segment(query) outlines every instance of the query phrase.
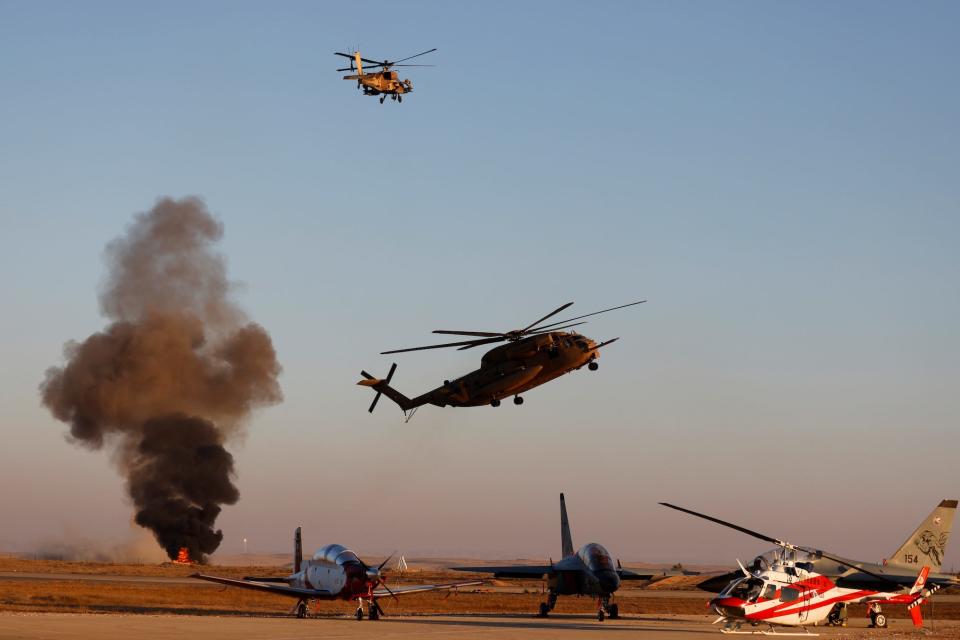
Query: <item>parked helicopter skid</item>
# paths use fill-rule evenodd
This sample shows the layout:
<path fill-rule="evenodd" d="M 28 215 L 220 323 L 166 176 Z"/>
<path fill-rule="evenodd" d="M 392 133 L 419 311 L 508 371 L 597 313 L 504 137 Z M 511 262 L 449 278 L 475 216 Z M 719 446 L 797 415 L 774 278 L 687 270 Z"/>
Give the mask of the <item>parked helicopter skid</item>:
<path fill-rule="evenodd" d="M 361 57 L 360 51 L 349 54 L 336 51 L 334 55 L 348 58 L 351 62 L 349 67 L 340 69 L 336 71 L 356 71 L 356 74 L 342 76 L 346 80 L 356 80 L 358 89 L 362 90 L 365 96 L 380 96 L 379 100 L 382 105 L 388 95 L 396 102 L 402 103 L 404 94 L 412 93 L 413 89 L 412 81 L 408 79 L 400 80 L 396 71 L 392 71 L 392 67 L 423 67 L 435 65 L 411 64 L 398 64 L 398 63 L 436 51 L 436 48 L 393 62 L 386 60 L 381 62 Z M 368 64 L 364 72 L 364 63 Z"/>
<path fill-rule="evenodd" d="M 617 338 L 598 343 L 578 333 L 563 330 L 585 323 L 578 321 L 591 316 L 643 303 L 643 300 L 547 324 L 542 324 L 574 303 L 567 303 L 524 328 L 502 332 L 435 330 L 437 334 L 469 336 L 470 340 L 386 351 L 381 354 L 388 354 L 451 347 L 457 347 L 461 350 L 498 342 L 507 342 L 488 351 L 482 358 L 480 368 L 454 380 L 445 380 L 442 386 L 410 399 L 389 385 L 397 366 L 394 362 L 386 379 L 379 379 L 362 370 L 363 379 L 356 384 L 372 388 L 377 393 L 368 411 L 373 411 L 381 395 L 386 395 L 406 413 L 424 405 L 466 407 L 490 405 L 497 408 L 503 399 L 513 395 L 514 405 L 524 404 L 522 393 L 584 366 L 593 371 L 598 370 L 599 349 L 615 342 Z"/>

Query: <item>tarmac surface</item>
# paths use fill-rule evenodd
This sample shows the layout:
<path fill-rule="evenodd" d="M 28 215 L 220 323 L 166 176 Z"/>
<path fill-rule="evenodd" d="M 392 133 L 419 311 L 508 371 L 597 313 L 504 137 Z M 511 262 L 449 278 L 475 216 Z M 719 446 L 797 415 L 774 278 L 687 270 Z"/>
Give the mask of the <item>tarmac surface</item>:
<path fill-rule="evenodd" d="M 359 622 L 350 618 L 325 618 L 301 620 L 282 618 L 146 615 L 102 615 L 46 613 L 0 613 L 0 640 L 39 638 L 54 640 L 75 640 L 93 638 L 123 638 L 127 640 L 170 640 L 193 637 L 215 640 L 305 640 L 316 638 L 348 638 L 388 640 L 415 638 L 481 638 L 502 640 L 509 638 L 595 638 L 638 637 L 662 640 L 692 640 L 722 637 L 708 616 L 642 616 L 599 622 L 589 616 L 558 616 L 542 619 L 525 616 L 486 615 L 460 616 L 411 616 Z M 860 628 L 864 623 L 855 623 L 848 629 L 819 628 L 810 629 L 828 638 L 871 637 L 891 637 L 905 632 L 920 637 L 907 623 L 897 630 L 870 631 Z M 960 627 L 953 625 L 942 626 L 936 637 L 957 638 Z"/>

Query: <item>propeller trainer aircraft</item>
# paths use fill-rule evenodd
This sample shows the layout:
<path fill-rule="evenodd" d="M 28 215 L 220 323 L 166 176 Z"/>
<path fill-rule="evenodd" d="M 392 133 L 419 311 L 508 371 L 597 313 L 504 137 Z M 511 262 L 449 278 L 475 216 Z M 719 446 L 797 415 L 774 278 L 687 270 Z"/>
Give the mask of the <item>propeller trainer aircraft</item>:
<path fill-rule="evenodd" d="M 722 525 L 776 545 L 774 550 L 757 557 L 749 568 L 739 563 L 741 571 L 713 578 L 697 586 L 708 591 L 721 580 L 733 578 L 710 603 L 725 624 L 722 630 L 727 633 L 749 633 L 738 631 L 743 624 L 761 624 L 776 625 L 805 627 L 824 621 L 832 625 L 845 624 L 847 604 L 866 603 L 872 626 L 886 627 L 886 616 L 882 613 L 881 604 L 906 604 L 915 626 L 922 626 L 921 604 L 934 592 L 943 587 L 959 584 L 955 576 L 939 573 L 957 504 L 957 500 L 943 500 L 888 561 L 881 564 L 866 563 L 847 559 L 819 550 L 792 544 L 722 520 L 667 503 L 660 504 Z"/>
<path fill-rule="evenodd" d="M 376 378 L 362 370 L 363 379 L 356 384 L 372 388 L 377 393 L 369 408 L 372 413 L 382 393 L 393 401 L 406 413 L 426 404 L 438 406 L 468 407 L 489 405 L 495 407 L 501 405 L 501 399 L 512 395 L 514 404 L 519 405 L 525 401 L 520 394 L 584 366 L 593 371 L 598 369 L 599 349 L 617 341 L 618 337 L 598 343 L 578 333 L 562 330 L 585 323 L 578 320 L 610 311 L 641 304 L 643 300 L 547 324 L 542 323 L 571 306 L 573 302 L 566 303 L 525 328 L 502 332 L 436 330 L 432 333 L 472 337 L 468 340 L 380 352 L 387 354 L 452 347 L 462 350 L 499 342 L 508 343 L 493 348 L 482 357 L 480 368 L 456 379 L 444 381 L 443 385 L 414 398 L 409 398 L 389 385 L 397 366 L 394 362 L 385 380 Z"/>
<path fill-rule="evenodd" d="M 378 598 L 391 597 L 436 590 L 447 590 L 483 584 L 481 580 L 468 581 L 437 585 L 416 585 L 389 589 L 381 572 L 392 555 L 376 567 L 368 566 L 352 551 L 338 544 L 330 544 L 319 549 L 311 559 L 304 561 L 302 557 L 301 528 L 295 530 L 294 544 L 293 573 L 284 577 L 248 577 L 240 580 L 194 573 L 192 577 L 222 584 L 283 595 L 298 599 L 294 609 L 298 618 L 306 618 L 308 609 L 307 602 L 311 600 L 356 600 L 358 604 L 355 614 L 358 621 L 364 617 L 363 605 L 367 603 L 369 619 L 376 620 L 384 613 L 378 602 Z"/>
<path fill-rule="evenodd" d="M 597 619 L 602 622 L 606 614 L 612 619 L 618 618 L 618 605 L 611 600 L 623 580 L 650 580 L 659 576 L 679 575 L 675 572 L 638 572 L 622 568 L 618 560 L 615 565 L 609 552 L 601 544 L 589 543 L 574 551 L 564 497 L 560 494 L 562 558 L 557 564 L 551 561 L 549 565 L 527 565 L 452 567 L 453 570 L 478 573 L 491 573 L 497 578 L 536 579 L 547 577 L 549 594 L 548 601 L 540 603 L 539 616 L 546 617 L 555 606 L 559 595 L 586 595 L 596 597 L 598 610 Z"/>
<path fill-rule="evenodd" d="M 333 54 L 350 59 L 350 67 L 337 69 L 338 72 L 347 71 L 356 71 L 356 74 L 347 75 L 342 78 L 348 80 L 357 80 L 357 89 L 362 89 L 364 95 L 373 96 L 380 95 L 381 105 L 388 94 L 394 101 L 402 102 L 403 95 L 413 91 L 413 85 L 409 79 L 399 80 L 397 72 L 392 70 L 393 67 L 423 67 L 435 65 L 409 64 L 397 64 L 438 50 L 435 48 L 394 62 L 386 60 L 381 62 L 361 57 L 360 52 L 356 51 L 352 54 L 337 52 Z M 364 63 L 367 63 L 367 71 L 364 73 Z"/>

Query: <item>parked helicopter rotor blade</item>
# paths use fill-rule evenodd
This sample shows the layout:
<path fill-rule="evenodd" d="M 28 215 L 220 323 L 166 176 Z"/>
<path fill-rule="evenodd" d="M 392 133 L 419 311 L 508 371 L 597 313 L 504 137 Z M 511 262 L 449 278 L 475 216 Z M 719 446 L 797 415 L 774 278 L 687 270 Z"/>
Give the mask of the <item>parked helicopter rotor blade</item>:
<path fill-rule="evenodd" d="M 407 60 L 427 54 L 437 50 L 437 48 L 434 48 L 427 51 L 413 55 L 403 59 L 395 61 L 393 62 L 403 62 Z"/>
<path fill-rule="evenodd" d="M 411 348 L 398 349 L 381 352 L 382 355 L 404 352 L 442 348 L 461 346 L 474 346 L 485 343 L 505 340 L 507 338 L 501 337 L 489 338 L 477 340 L 453 342 L 449 343 L 444 343 Z"/>
<path fill-rule="evenodd" d="M 851 561 L 840 558 L 816 549 L 801 547 L 796 548 L 800 550 L 812 555 L 819 556 L 832 560 L 838 563 L 875 578 L 885 583 L 892 585 L 899 590 L 903 585 L 890 579 L 890 578 L 866 569 Z"/>
<path fill-rule="evenodd" d="M 574 304 L 573 302 L 568 302 L 534 322 L 527 326 L 516 332 L 522 334 L 527 332 L 547 319 L 553 316 Z M 563 324 L 561 323 L 553 323 L 556 324 Z"/>
<path fill-rule="evenodd" d="M 536 328 L 539 330 L 551 327 L 555 325 L 561 324 L 604 313 L 615 310 L 640 304 L 646 302 L 646 300 L 643 300 L 634 302 L 610 308 L 576 317 L 546 325 Z"/>
<path fill-rule="evenodd" d="M 793 549 L 793 545 L 764 534 L 748 529 L 732 523 L 725 521 L 700 513 L 668 503 L 662 502 L 658 504 L 719 524 L 773 544 Z"/>
<path fill-rule="evenodd" d="M 432 333 L 437 334 L 462 335 L 465 336 L 492 337 L 503 337 L 504 333 L 493 332 L 471 331 L 440 330 L 439 330 L 433 330 Z"/>

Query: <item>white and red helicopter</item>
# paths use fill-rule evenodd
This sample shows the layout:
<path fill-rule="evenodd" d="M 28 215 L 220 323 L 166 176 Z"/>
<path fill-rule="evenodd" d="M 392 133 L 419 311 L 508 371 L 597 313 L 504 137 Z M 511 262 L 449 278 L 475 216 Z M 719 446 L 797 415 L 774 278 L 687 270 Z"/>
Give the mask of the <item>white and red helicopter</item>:
<path fill-rule="evenodd" d="M 376 600 L 383 598 L 437 590 L 451 590 L 456 588 L 483 584 L 483 579 L 435 585 L 416 585 L 388 588 L 381 572 L 391 556 L 375 567 L 367 565 L 352 551 L 338 544 L 331 544 L 320 548 L 310 560 L 302 560 L 301 527 L 295 530 L 294 545 L 293 572 L 289 575 L 281 577 L 248 577 L 241 580 L 196 573 L 192 577 L 212 582 L 287 596 L 299 600 L 294 608 L 297 618 L 306 618 L 308 612 L 307 601 L 326 600 L 355 600 L 358 604 L 355 614 L 358 621 L 364 618 L 364 603 L 368 608 L 367 614 L 370 620 L 376 620 L 385 613 Z"/>
<path fill-rule="evenodd" d="M 720 524 L 776 545 L 775 550 L 757 558 L 749 570 L 738 560 L 741 575 L 733 579 L 708 605 L 720 616 L 714 623 L 723 622 L 723 633 L 760 633 L 766 635 L 814 635 L 805 628 L 824 622 L 828 624 L 844 624 L 847 604 L 867 604 L 872 626 L 885 627 L 887 622 L 881 608 L 882 604 L 900 604 L 908 607 L 914 626 L 921 627 L 923 623 L 920 606 L 939 588 L 956 583 L 956 578 L 942 574 L 930 579 L 930 565 L 924 565 L 918 572 L 908 575 L 901 571 L 869 570 L 861 563 L 845 559 L 819 550 L 795 545 L 722 520 L 667 503 L 659 504 Z M 829 562 L 840 575 L 826 576 L 815 568 Z M 774 626 L 803 627 L 803 633 L 777 632 Z M 753 626 L 768 625 L 766 630 L 740 630 L 745 625 Z"/>

